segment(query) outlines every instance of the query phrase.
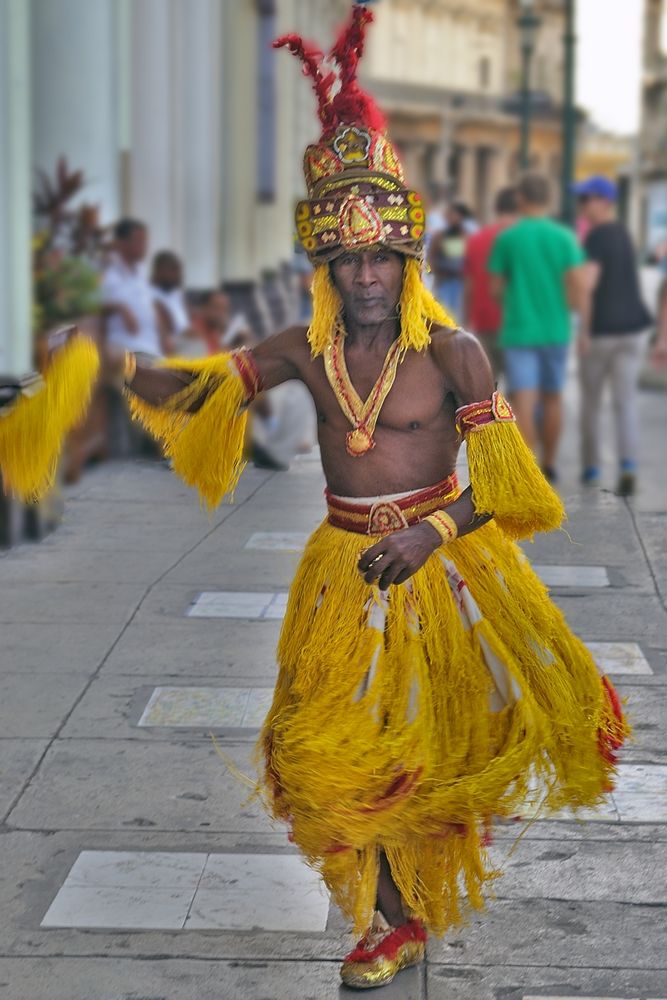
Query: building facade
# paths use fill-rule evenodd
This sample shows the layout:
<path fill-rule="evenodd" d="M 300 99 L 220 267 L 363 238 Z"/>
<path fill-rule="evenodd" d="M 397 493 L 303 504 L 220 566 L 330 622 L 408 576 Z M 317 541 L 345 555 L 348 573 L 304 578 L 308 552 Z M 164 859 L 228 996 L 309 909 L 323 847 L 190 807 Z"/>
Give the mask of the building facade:
<path fill-rule="evenodd" d="M 469 204 L 480 217 L 489 218 L 496 190 L 516 179 L 519 171 L 521 52 L 517 21 L 520 13 L 519 0 L 389 0 L 379 6 L 365 66 L 365 80 L 389 113 L 390 130 L 404 158 L 410 182 L 422 190 L 442 188 Z M 553 178 L 555 198 L 559 175 L 561 150 L 560 105 L 563 82 L 562 38 L 564 25 L 562 0 L 543 0 L 535 5 L 540 19 L 532 62 L 532 92 L 531 167 Z"/>
<path fill-rule="evenodd" d="M 645 0 L 645 11 L 641 123 L 639 169 L 641 185 L 640 212 L 640 232 L 643 246 L 650 253 L 667 244 L 667 35 L 666 27 L 667 6 L 663 0 Z"/>
<path fill-rule="evenodd" d="M 188 287 L 202 289 L 224 284 L 241 297 L 253 298 L 259 278 L 268 279 L 293 257 L 293 207 L 303 193 L 302 150 L 319 135 L 314 96 L 296 61 L 285 52 L 272 52 L 269 42 L 282 31 L 295 30 L 329 47 L 336 27 L 349 12 L 350 0 L 4 0 L 0 5 L 0 144 L 11 153 L 0 164 L 0 372 L 17 373 L 31 366 L 30 289 L 31 192 L 38 168 L 52 173 L 61 154 L 87 177 L 84 201 L 98 205 L 105 225 L 127 214 L 148 222 L 152 251 L 169 247 L 184 256 Z M 518 0 L 385 0 L 376 6 L 377 20 L 370 34 L 363 80 L 388 112 L 391 131 L 403 155 L 410 181 L 421 190 L 438 183 L 469 203 L 482 216 L 488 216 L 496 189 L 516 176 L 519 139 L 516 94 L 519 82 Z M 535 43 L 534 80 L 538 91 L 532 136 L 533 165 L 557 177 L 560 139 L 556 115 L 561 85 L 562 0 L 539 0 L 542 24 Z"/>

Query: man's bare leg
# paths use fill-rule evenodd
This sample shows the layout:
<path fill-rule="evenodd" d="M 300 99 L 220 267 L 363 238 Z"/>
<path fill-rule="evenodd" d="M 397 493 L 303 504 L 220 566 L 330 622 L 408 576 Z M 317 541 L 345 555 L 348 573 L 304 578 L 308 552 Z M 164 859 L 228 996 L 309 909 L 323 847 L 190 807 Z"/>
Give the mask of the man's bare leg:
<path fill-rule="evenodd" d="M 529 447 L 535 452 L 537 445 L 537 434 L 535 418 L 535 413 L 538 400 L 538 391 L 531 389 L 522 389 L 511 393 L 510 401 L 521 433 Z"/>
<path fill-rule="evenodd" d="M 408 919 L 404 911 L 401 895 L 393 880 L 388 860 L 383 850 L 380 854 L 380 867 L 377 894 L 377 908 L 382 914 L 387 922 L 394 927 L 398 927 L 404 924 Z"/>
<path fill-rule="evenodd" d="M 562 394 L 558 391 L 543 391 L 542 396 L 542 413 L 541 436 L 543 455 L 542 464 L 545 469 L 555 470 L 558 447 L 561 435 L 562 425 Z"/>

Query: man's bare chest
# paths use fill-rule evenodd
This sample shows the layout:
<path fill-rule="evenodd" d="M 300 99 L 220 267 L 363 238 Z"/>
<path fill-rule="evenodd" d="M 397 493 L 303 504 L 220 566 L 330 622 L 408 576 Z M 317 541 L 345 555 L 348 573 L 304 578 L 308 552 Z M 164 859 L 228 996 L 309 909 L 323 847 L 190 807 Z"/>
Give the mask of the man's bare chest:
<path fill-rule="evenodd" d="M 398 367 L 395 380 L 382 404 L 377 421 L 377 427 L 404 431 L 430 428 L 451 416 L 453 409 L 448 402 L 449 388 L 443 375 L 427 356 L 408 356 Z M 335 427 L 349 427 L 349 422 L 344 413 L 339 396 L 328 380 L 322 359 L 314 359 L 304 377 L 316 405 L 319 422 Z M 372 395 L 378 374 L 378 364 L 357 364 L 352 356 L 347 365 L 351 386 L 362 404 Z"/>

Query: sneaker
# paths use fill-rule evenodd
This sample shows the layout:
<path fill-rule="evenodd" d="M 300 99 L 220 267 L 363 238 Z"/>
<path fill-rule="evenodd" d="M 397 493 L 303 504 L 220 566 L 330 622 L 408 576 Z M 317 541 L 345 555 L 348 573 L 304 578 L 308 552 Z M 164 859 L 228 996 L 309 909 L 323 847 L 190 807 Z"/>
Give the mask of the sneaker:
<path fill-rule="evenodd" d="M 552 467 L 548 466 L 542 466 L 542 473 L 549 483 L 553 485 L 557 483 L 558 479 L 558 475 L 556 469 Z"/>
<path fill-rule="evenodd" d="M 581 483 L 586 486 L 596 486 L 599 482 L 599 470 L 594 467 L 589 467 L 584 469 L 581 475 Z"/>
<path fill-rule="evenodd" d="M 620 497 L 629 497 L 634 495 L 636 491 L 636 478 L 634 473 L 630 472 L 621 472 L 617 483 L 616 494 Z"/>
<path fill-rule="evenodd" d="M 384 986 L 390 983 L 401 970 L 419 964 L 425 957 L 426 932 L 419 921 L 412 920 L 397 928 L 388 924 L 380 912 L 376 912 L 371 927 L 350 954 L 345 958 L 340 971 L 341 978 L 344 984 L 355 989 L 370 989 Z"/>

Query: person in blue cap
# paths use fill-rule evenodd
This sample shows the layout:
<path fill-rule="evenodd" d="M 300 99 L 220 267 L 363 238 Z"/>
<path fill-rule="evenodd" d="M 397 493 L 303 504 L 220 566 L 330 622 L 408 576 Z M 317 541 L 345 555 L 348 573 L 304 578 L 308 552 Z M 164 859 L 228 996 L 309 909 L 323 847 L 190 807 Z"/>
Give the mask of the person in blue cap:
<path fill-rule="evenodd" d="M 617 185 L 606 176 L 592 176 L 574 186 L 581 215 L 590 227 L 584 246 L 588 261 L 587 265 L 590 306 L 579 332 L 579 366 L 581 389 L 581 438 L 582 480 L 585 485 L 596 485 L 600 477 L 600 415 L 602 394 L 607 381 L 611 384 L 619 466 L 618 495 L 631 495 L 635 492 L 640 431 L 637 392 L 639 375 L 645 343 L 644 333 L 651 323 L 651 317 L 641 297 L 635 249 L 627 229 L 616 217 Z"/>

